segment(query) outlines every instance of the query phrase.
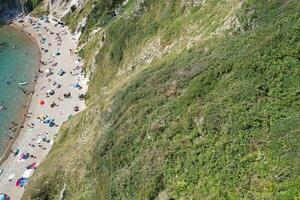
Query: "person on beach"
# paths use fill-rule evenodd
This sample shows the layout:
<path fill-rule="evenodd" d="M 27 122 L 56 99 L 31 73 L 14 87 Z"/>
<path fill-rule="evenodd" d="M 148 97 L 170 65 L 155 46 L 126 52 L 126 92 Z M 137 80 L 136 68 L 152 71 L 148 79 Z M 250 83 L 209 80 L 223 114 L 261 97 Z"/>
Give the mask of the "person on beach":
<path fill-rule="evenodd" d="M 16 157 L 19 153 L 20 151 L 17 147 L 15 151 L 12 151 L 14 157 Z"/>
<path fill-rule="evenodd" d="M 16 131 L 16 128 L 9 127 L 9 131 L 14 132 Z"/>
<path fill-rule="evenodd" d="M 27 123 L 27 126 L 32 129 L 33 127 L 34 129 L 34 124 L 33 123 L 29 124 L 31 123 Z"/>
<path fill-rule="evenodd" d="M 28 143 L 29 146 L 34 148 L 36 146 L 34 144 Z"/>
<path fill-rule="evenodd" d="M 8 178 L 8 181 L 11 182 L 15 176 L 15 174 L 11 174 Z"/>

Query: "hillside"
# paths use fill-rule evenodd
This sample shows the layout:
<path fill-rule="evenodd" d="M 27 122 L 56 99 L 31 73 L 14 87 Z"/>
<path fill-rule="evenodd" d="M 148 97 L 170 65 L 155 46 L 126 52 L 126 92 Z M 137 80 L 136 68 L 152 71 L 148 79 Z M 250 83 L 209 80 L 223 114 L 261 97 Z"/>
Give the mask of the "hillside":
<path fill-rule="evenodd" d="M 157 199 L 161 200 L 184 199 L 299 199 L 300 183 L 300 42 L 300 2 L 292 0 L 272 0 L 268 1 L 254 0 L 164 0 L 85 0 L 73 6 L 70 1 L 56 0 L 54 14 L 58 14 L 62 6 L 70 10 L 63 18 L 73 31 L 81 31 L 80 52 L 86 63 L 85 70 L 90 79 L 87 97 L 88 108 L 64 124 L 54 145 L 46 160 L 40 165 L 26 189 L 23 199 L 59 199 L 61 191 L 65 191 L 66 199 Z M 43 9 L 43 2 L 35 10 L 36 14 Z"/>

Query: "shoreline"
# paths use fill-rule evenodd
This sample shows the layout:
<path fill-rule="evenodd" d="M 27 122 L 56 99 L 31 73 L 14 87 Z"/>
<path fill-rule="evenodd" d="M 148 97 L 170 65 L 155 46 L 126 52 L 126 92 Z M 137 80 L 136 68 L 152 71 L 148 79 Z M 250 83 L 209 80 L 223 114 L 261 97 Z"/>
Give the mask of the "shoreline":
<path fill-rule="evenodd" d="M 19 124 L 17 129 L 13 135 L 13 138 L 9 140 L 4 152 L 2 154 L 0 158 L 0 166 L 2 165 L 9 156 L 11 154 L 12 148 L 14 144 L 20 135 L 23 126 L 24 129 L 25 125 L 26 117 L 29 111 L 30 106 L 32 102 L 33 93 L 30 93 L 30 94 L 25 104 L 26 106 L 20 113 L 18 119 Z M 35 78 L 38 74 L 38 70 L 40 70 L 41 66 L 40 62 L 41 58 L 41 52 L 40 47 L 37 40 L 36 39 L 31 33 L 27 31 L 22 27 L 18 25 L 14 22 L 13 22 L 8 25 L 5 25 L 11 27 L 17 31 L 21 31 L 36 47 L 39 53 L 35 68 L 37 68 L 37 72 L 34 72 L 34 76 Z M 34 92 L 36 91 L 37 79 L 33 79 L 35 80 L 32 85 L 32 88 L 29 88 Z"/>
<path fill-rule="evenodd" d="M 16 19 L 11 25 L 23 32 L 32 39 L 33 38 L 38 47 L 40 58 L 38 66 L 39 70 L 36 82 L 35 80 L 34 92 L 31 96 L 27 106 L 25 110 L 28 115 L 22 118 L 24 127 L 18 133 L 18 137 L 14 137 L 14 143 L 12 141 L 9 149 L 6 153 L 6 159 L 2 159 L 0 169 L 3 169 L 0 179 L 0 193 L 5 193 L 12 199 L 16 200 L 21 199 L 28 181 L 30 182 L 30 177 L 34 172 L 35 168 L 28 172 L 28 167 L 35 163 L 36 167 L 43 161 L 51 150 L 62 124 L 69 120 L 69 116 L 74 116 L 79 112 L 86 108 L 85 100 L 79 97 L 86 93 L 88 79 L 84 77 L 83 62 L 77 53 L 78 41 L 78 35 L 72 34 L 68 27 L 60 24 L 50 16 L 47 20 L 39 18 L 35 18 L 28 15 Z M 25 186 L 21 186 L 17 184 L 18 180 L 26 176 Z M 13 154 L 9 153 L 14 149 L 18 149 L 18 152 Z"/>

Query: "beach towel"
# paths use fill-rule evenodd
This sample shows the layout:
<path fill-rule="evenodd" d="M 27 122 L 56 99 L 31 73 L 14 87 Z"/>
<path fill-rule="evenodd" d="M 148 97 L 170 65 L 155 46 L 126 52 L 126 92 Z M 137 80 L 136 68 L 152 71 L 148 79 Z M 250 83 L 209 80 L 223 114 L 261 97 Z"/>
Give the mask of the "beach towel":
<path fill-rule="evenodd" d="M 25 184 L 27 180 L 27 178 L 22 177 L 18 179 L 16 183 L 16 186 L 19 187 L 23 187 Z"/>
<path fill-rule="evenodd" d="M 25 152 L 21 153 L 18 160 L 21 161 L 27 160 L 30 156 L 30 154 Z"/>
<path fill-rule="evenodd" d="M 35 128 L 29 128 L 29 130 L 28 128 L 26 132 L 28 133 L 31 132 L 35 130 Z"/>
<path fill-rule="evenodd" d="M 23 159 L 23 155 L 24 157 L 25 153 L 21 153 L 18 159 L 20 161 L 24 160 Z"/>
<path fill-rule="evenodd" d="M 33 169 L 28 169 L 26 170 L 25 170 L 24 174 L 23 172 L 22 178 L 28 179 L 32 174 L 33 173 Z"/>

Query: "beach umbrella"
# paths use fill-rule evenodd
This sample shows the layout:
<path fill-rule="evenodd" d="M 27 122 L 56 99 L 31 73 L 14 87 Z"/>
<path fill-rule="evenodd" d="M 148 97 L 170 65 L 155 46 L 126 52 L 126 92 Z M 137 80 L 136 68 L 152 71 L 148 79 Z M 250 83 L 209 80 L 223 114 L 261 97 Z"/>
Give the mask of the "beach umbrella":
<path fill-rule="evenodd" d="M 50 95 L 53 95 L 55 93 L 54 90 L 47 90 L 47 92 L 46 93 Z"/>
<path fill-rule="evenodd" d="M 44 105 L 45 103 L 45 101 L 44 100 L 40 100 L 39 103 L 40 105 Z"/>
<path fill-rule="evenodd" d="M 76 83 L 75 86 L 76 88 L 80 88 L 81 87 L 79 83 Z"/>

